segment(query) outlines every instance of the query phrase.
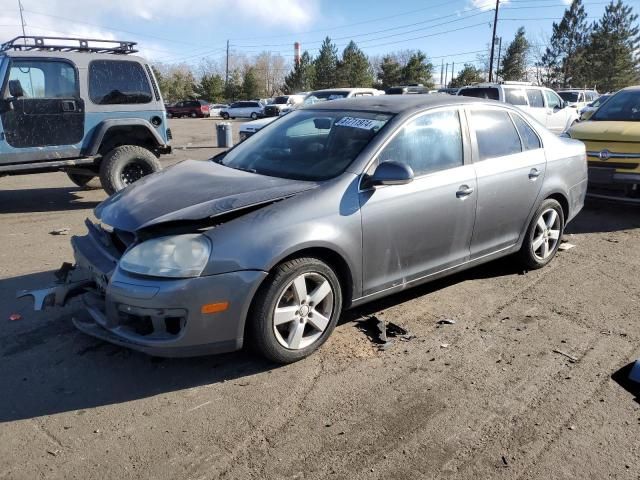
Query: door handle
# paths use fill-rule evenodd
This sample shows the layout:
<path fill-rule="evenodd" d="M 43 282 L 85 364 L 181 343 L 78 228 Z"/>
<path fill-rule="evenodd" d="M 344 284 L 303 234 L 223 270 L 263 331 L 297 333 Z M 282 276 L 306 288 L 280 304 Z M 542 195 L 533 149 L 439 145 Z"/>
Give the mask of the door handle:
<path fill-rule="evenodd" d="M 456 193 L 456 197 L 460 199 L 464 199 L 471 195 L 473 192 L 475 190 L 467 185 L 461 185 Z"/>
<path fill-rule="evenodd" d="M 541 174 L 541 172 L 536 168 L 532 168 L 529 173 L 528 176 L 530 180 L 536 180 Z"/>
<path fill-rule="evenodd" d="M 63 100 L 62 103 L 62 111 L 65 112 L 74 112 L 77 110 L 76 103 L 74 100 Z"/>

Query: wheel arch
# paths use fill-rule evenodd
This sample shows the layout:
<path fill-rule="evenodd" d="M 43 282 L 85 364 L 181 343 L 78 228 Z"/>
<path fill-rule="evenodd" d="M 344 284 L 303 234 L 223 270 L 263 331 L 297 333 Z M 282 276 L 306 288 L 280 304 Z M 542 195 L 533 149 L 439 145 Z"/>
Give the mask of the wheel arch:
<path fill-rule="evenodd" d="M 127 119 L 109 119 L 102 122 L 96 127 L 90 142 L 86 147 L 84 153 L 87 156 L 94 156 L 99 154 L 103 154 L 112 149 L 119 146 L 128 144 L 140 146 L 156 152 L 155 151 L 166 146 L 166 142 L 162 138 L 158 132 L 149 121 L 139 118 L 129 118 Z"/>
<path fill-rule="evenodd" d="M 547 195 L 542 201 L 549 199 L 553 199 L 557 201 L 561 205 L 563 212 L 564 219 L 565 223 L 569 217 L 570 212 L 569 201 L 567 197 L 563 193 L 559 192 L 554 192 Z"/>

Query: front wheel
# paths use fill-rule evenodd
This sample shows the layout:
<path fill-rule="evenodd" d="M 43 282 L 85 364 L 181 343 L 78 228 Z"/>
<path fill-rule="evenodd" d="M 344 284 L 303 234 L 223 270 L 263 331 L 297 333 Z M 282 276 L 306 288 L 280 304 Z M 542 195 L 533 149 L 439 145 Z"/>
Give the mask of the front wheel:
<path fill-rule="evenodd" d="M 252 120 L 256 120 L 258 118 L 258 114 L 256 112 L 252 112 L 250 116 L 250 117 Z"/>
<path fill-rule="evenodd" d="M 105 191 L 110 195 L 124 188 L 145 176 L 160 170 L 161 166 L 157 158 L 152 152 L 145 148 L 133 145 L 124 145 L 115 148 L 106 154 L 102 159 L 100 166 L 100 180 Z"/>
<path fill-rule="evenodd" d="M 229 118 L 229 114 L 225 112 L 223 112 L 219 115 L 221 116 L 223 120 L 228 120 Z"/>
<path fill-rule="evenodd" d="M 333 269 L 320 259 L 309 257 L 290 260 L 277 266 L 256 295 L 249 320 L 248 333 L 257 351 L 269 360 L 282 364 L 291 363 L 305 358 L 321 346 L 331 334 L 340 316 L 342 307 L 342 292 L 340 283 Z"/>
<path fill-rule="evenodd" d="M 555 199 L 546 199 L 536 212 L 527 230 L 526 235 L 520 253 L 521 260 L 526 267 L 530 269 L 536 269 L 541 268 L 548 264 L 553 258 L 556 255 L 564 229 L 564 214 L 561 206 Z"/>

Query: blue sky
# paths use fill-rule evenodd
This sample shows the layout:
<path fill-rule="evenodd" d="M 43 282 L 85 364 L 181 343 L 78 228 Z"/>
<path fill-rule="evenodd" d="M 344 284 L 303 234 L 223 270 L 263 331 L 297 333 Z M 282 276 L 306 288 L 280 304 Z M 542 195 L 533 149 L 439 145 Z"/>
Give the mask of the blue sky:
<path fill-rule="evenodd" d="M 251 56 L 266 50 L 284 55 L 288 61 L 293 58 L 293 41 L 300 41 L 303 48 L 314 54 L 325 36 L 329 35 L 341 48 L 352 38 L 368 55 L 379 55 L 395 50 L 422 49 L 438 67 L 441 61 L 461 67 L 466 62 L 476 61 L 477 52 L 485 51 L 490 38 L 495 0 L 396 0 L 392 1 L 353 0 L 22 0 L 28 34 L 85 36 L 138 41 L 143 54 L 152 60 L 168 63 L 186 62 L 196 64 L 204 58 L 218 62 L 223 55 L 226 41 L 230 40 L 232 52 Z M 502 0 L 497 34 L 503 37 L 503 46 L 509 43 L 518 27 L 524 26 L 531 41 L 541 43 L 548 39 L 554 19 L 559 20 L 569 0 Z M 6 39 L 19 34 L 18 0 L 0 0 L 0 38 Z M 584 4 L 590 18 L 594 20 L 602 16 L 607 0 L 585 0 Z M 636 10 L 640 12 L 640 0 L 627 0 Z"/>

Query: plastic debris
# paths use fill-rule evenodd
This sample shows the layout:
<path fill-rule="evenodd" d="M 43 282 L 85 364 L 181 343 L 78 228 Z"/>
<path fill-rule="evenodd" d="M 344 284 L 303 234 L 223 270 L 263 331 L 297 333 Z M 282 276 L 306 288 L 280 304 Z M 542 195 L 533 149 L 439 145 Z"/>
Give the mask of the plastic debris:
<path fill-rule="evenodd" d="M 48 232 L 52 235 L 68 235 L 70 232 L 70 228 L 59 228 L 61 229 L 56 229 L 50 232 Z"/>
<path fill-rule="evenodd" d="M 22 315 L 18 313 L 14 313 L 10 315 L 9 318 L 10 321 L 17 321 L 22 319 Z"/>
<path fill-rule="evenodd" d="M 448 319 L 442 319 L 437 322 L 437 324 L 442 325 L 452 325 L 456 324 L 456 321 L 452 319 L 446 318 Z"/>
<path fill-rule="evenodd" d="M 451 345 L 447 343 L 444 343 L 440 345 L 440 348 L 447 348 Z"/>
<path fill-rule="evenodd" d="M 375 343 L 378 344 L 380 350 L 388 350 L 394 343 L 394 339 L 398 338 L 404 341 L 408 341 L 416 337 L 411 334 L 404 328 L 391 322 L 386 322 L 375 316 L 372 316 L 364 320 L 359 321 L 357 327 L 363 332 Z"/>
<path fill-rule="evenodd" d="M 570 362 L 573 363 L 577 362 L 578 360 L 577 358 L 567 353 L 560 350 L 554 349 L 553 352 L 561 355 L 564 356 L 569 359 Z"/>
<path fill-rule="evenodd" d="M 563 244 L 562 242 L 558 248 L 558 249 L 562 251 L 566 251 L 571 249 L 575 247 L 575 245 L 568 242 L 564 242 Z"/>

